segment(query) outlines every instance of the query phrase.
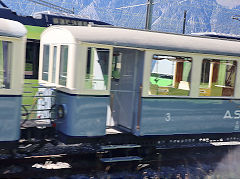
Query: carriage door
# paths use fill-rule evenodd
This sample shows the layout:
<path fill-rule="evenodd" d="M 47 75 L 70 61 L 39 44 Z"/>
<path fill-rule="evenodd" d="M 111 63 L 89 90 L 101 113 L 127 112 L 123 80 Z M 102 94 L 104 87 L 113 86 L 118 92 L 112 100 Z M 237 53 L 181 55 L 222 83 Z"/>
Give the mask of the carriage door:
<path fill-rule="evenodd" d="M 111 121 L 108 115 L 108 121 L 107 125 L 115 126 L 128 131 L 132 131 L 135 124 L 137 120 L 138 114 L 138 109 L 139 99 L 141 98 L 140 93 L 140 88 L 142 84 L 143 74 L 143 70 L 144 52 L 138 50 L 117 48 L 115 50 L 114 48 L 113 59 L 112 71 L 111 92 L 110 108 L 111 112 Z"/>

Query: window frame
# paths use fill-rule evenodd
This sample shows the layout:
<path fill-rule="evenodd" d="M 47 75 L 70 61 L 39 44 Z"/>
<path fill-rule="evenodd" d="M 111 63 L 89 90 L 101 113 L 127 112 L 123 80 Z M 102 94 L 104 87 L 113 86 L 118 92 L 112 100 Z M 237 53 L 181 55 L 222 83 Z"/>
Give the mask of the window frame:
<path fill-rule="evenodd" d="M 96 44 L 88 43 L 83 43 L 79 44 L 80 49 L 79 53 L 81 53 L 81 56 L 77 58 L 81 58 L 80 63 L 81 69 L 78 74 L 79 75 L 81 76 L 78 82 L 78 88 L 77 86 L 78 92 L 79 94 L 90 95 L 109 95 L 110 93 L 111 82 L 112 68 L 113 46 L 112 48 L 112 46 Z M 87 52 L 88 48 L 101 48 L 108 49 L 109 51 L 109 55 L 108 74 L 108 79 L 107 88 L 106 90 L 102 90 L 86 89 L 85 87 L 85 83 L 87 62 L 87 58 L 88 54 Z"/>
<path fill-rule="evenodd" d="M 176 72 L 175 74 L 177 67 L 177 62 L 179 62 L 182 60 L 179 60 L 175 57 L 182 57 L 185 59 L 181 62 L 190 62 L 190 68 L 189 75 L 191 80 L 192 59 L 193 58 L 186 56 L 178 56 L 172 55 L 158 54 L 154 54 L 152 58 L 152 64 L 154 60 L 156 63 L 161 62 L 159 63 L 164 62 L 161 60 L 163 60 L 167 60 L 168 59 L 164 59 L 160 60 L 153 57 L 156 56 L 166 56 L 176 58 L 175 60 L 175 64 L 173 68 L 170 70 L 173 72 L 174 76 L 172 78 L 172 83 L 171 85 L 159 86 L 158 85 L 157 91 L 162 88 L 163 90 L 170 89 L 174 89 L 178 90 L 180 86 L 180 81 L 178 82 L 176 82 L 177 76 Z M 168 94 L 164 95 L 156 94 L 157 95 L 149 94 L 152 96 L 179 96 L 177 95 L 172 95 Z M 151 69 L 151 76 L 154 73 L 156 72 L 152 71 L 154 68 L 156 71 L 155 67 L 156 67 L 155 65 L 153 69 Z M 190 94 L 190 88 L 188 91 L 188 95 L 179 95 L 182 96 L 189 96 Z M 192 80 L 188 81 L 189 85 L 189 89 L 190 87 L 190 85 L 191 81 Z M 173 65 L 173 61 L 172 63 L 169 59 L 168 62 L 171 62 L 171 66 Z M 182 78 L 183 78 L 183 74 L 184 72 L 182 71 L 181 77 Z M 178 86 L 176 89 L 176 85 L 178 84 Z M 182 69 L 183 70 L 183 66 L 182 65 Z M 152 84 L 150 84 L 149 89 L 151 85 Z M 180 80 L 183 81 L 185 80 Z M 159 70 L 158 68 L 157 70 Z M 150 93 L 150 90 L 149 91 Z"/>
<path fill-rule="evenodd" d="M 69 72 L 68 67 L 70 62 L 69 55 L 71 53 L 70 49 L 71 50 L 69 45 L 67 44 L 59 44 L 59 48 L 58 46 L 59 52 L 60 54 L 58 59 L 56 60 L 60 61 L 57 63 L 59 63 L 58 67 L 57 80 L 56 80 L 58 83 L 55 82 L 56 84 L 63 87 L 67 87 L 68 83 L 68 74 Z M 61 84 L 60 83 L 60 77 L 61 69 L 60 71 L 61 65 L 61 52 L 62 48 L 61 47 L 63 46 L 67 46 L 67 62 L 66 67 L 67 71 L 66 72 L 66 76 L 65 85 Z M 53 54 L 52 56 L 52 63 L 53 61 Z M 51 72 L 52 74 L 52 69 L 54 68 L 51 68 Z M 65 59 L 64 60 L 65 62 Z M 57 66 L 56 67 L 57 69 Z"/>
<path fill-rule="evenodd" d="M 49 44 L 43 44 L 42 47 L 42 63 L 41 74 L 41 78 L 44 82 L 45 81 L 49 82 L 50 80 L 50 70 L 51 68 L 50 69 L 51 59 L 52 54 L 51 56 L 52 53 L 51 52 L 52 48 L 51 50 L 51 45 Z M 44 75 L 43 76 L 44 72 L 44 46 L 48 46 L 49 50 L 48 48 L 48 70 L 46 76 L 47 74 L 47 80 L 43 79 Z"/>
<path fill-rule="evenodd" d="M 58 68 L 59 64 L 59 54 L 60 56 L 59 44 L 51 44 L 50 47 L 50 55 L 51 53 L 49 64 L 49 78 L 48 83 L 54 84 L 57 85 L 58 83 L 58 74 L 59 68 L 58 70 L 59 66 Z M 55 72 L 55 76 L 53 76 L 54 59 L 54 58 L 54 47 L 56 47 L 56 58 L 55 69 L 56 67 Z M 53 78 L 55 77 L 55 82 L 53 82 Z"/>
<path fill-rule="evenodd" d="M 8 78 L 9 84 L 9 88 L 0 88 L 0 90 L 9 90 L 13 89 L 13 64 L 15 63 L 13 57 L 12 52 L 13 54 L 14 43 L 13 41 L 6 39 L 4 39 L 0 38 L 1 43 L 2 42 L 4 41 L 8 43 L 8 48 L 7 52 L 8 50 L 7 54 L 8 52 L 7 61 L 7 76 L 9 76 L 9 80 Z M 3 71 L 3 82 L 4 80 L 4 69 Z"/>
<path fill-rule="evenodd" d="M 215 96 L 207 96 L 201 95 L 201 96 L 208 97 L 234 97 L 235 93 L 236 81 L 238 66 L 239 61 L 237 61 L 236 59 L 228 60 L 224 59 L 226 58 L 220 59 L 221 58 L 215 59 L 209 58 L 205 58 L 202 60 L 202 64 L 205 62 L 203 61 L 209 62 L 210 66 L 209 65 L 208 78 L 207 87 L 203 87 L 199 86 L 199 89 L 205 90 L 208 89 L 213 90 L 212 85 L 214 84 L 213 79 L 213 67 L 212 63 L 216 63 L 216 60 L 219 61 L 219 64 L 226 63 L 226 61 L 235 62 L 236 62 L 236 68 L 234 72 L 234 82 L 233 86 L 229 86 L 225 84 L 221 85 L 217 84 L 213 86 L 216 86 L 214 87 L 221 86 L 221 88 L 233 88 L 233 96 L 229 96 L 225 95 L 226 96 L 221 95 Z M 224 83 L 225 83 L 226 77 L 226 68 L 225 71 L 224 76 L 225 74 L 224 80 L 225 78 Z M 201 79 L 203 75 L 201 70 Z M 200 97 L 200 92 L 199 91 L 199 95 Z M 202 82 L 201 80 L 200 85 Z M 223 93 L 223 92 L 224 91 L 220 92 Z M 218 89 L 220 90 L 220 88 Z"/>
<path fill-rule="evenodd" d="M 0 89 L 0 95 L 17 95 L 21 96 L 23 91 L 24 76 L 25 56 L 25 51 L 26 47 L 25 42 L 26 41 L 25 37 L 20 38 L 14 37 L 0 36 L 0 40 L 5 41 L 11 42 L 11 50 L 9 58 L 11 59 L 10 70 L 10 88 L 8 89 L 4 88 Z"/>
<path fill-rule="evenodd" d="M 203 99 L 201 98 L 216 99 L 240 99 L 240 57 L 234 56 L 228 56 L 209 54 L 192 53 L 186 52 L 167 51 L 163 50 L 147 50 L 146 49 L 145 54 L 143 82 L 142 97 L 155 98 L 196 98 Z M 149 89 L 150 85 L 149 80 L 151 73 L 151 68 L 152 58 L 154 54 L 159 54 L 173 56 L 183 56 L 192 58 L 192 67 L 190 85 L 190 92 L 189 96 L 180 96 L 160 95 L 150 95 L 149 93 Z M 199 90 L 201 78 L 201 67 L 203 59 L 207 59 L 205 58 L 214 59 L 220 59 L 224 60 L 237 61 L 237 66 L 235 83 L 234 94 L 233 96 L 200 96 L 199 94 Z"/>
<path fill-rule="evenodd" d="M 60 85 L 59 83 L 60 65 L 60 49 L 62 45 L 67 46 L 68 46 L 68 56 L 67 73 L 68 76 L 69 60 L 72 56 L 73 55 L 69 55 L 71 53 L 72 53 L 73 48 L 72 45 L 74 44 L 60 43 L 43 43 L 45 44 L 41 44 L 40 48 L 39 71 L 39 83 L 44 83 L 42 84 L 55 87 L 59 87 L 68 88 L 68 80 L 66 80 L 66 85 Z M 49 45 L 50 49 L 49 58 L 48 79 L 47 81 L 42 79 L 43 67 L 43 46 L 45 45 Z M 53 76 L 53 68 L 54 52 L 54 48 L 55 46 L 57 51 L 56 56 L 56 64 L 55 78 L 55 82 L 52 82 Z"/>

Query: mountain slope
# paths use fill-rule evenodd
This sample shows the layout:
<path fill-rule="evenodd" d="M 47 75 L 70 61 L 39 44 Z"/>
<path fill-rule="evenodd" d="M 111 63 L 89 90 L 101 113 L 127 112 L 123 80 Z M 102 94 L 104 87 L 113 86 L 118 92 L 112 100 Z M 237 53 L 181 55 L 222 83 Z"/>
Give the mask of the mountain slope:
<path fill-rule="evenodd" d="M 152 30 L 177 33 L 182 33 L 184 10 L 187 10 L 186 29 L 186 33 L 207 32 L 213 32 L 233 34 L 240 34 L 240 21 L 234 20 L 230 17 L 234 15 L 240 14 L 240 0 L 176 0 L 154 0 L 153 17 L 153 21 Z M 74 9 L 75 13 L 92 19 L 104 21 L 117 26 L 143 29 L 145 24 L 146 5 L 132 7 L 120 9 L 116 8 L 146 3 L 147 0 L 70 0 L 47 0 L 50 2 L 69 9 Z M 21 14 L 30 15 L 36 12 L 47 10 L 53 11 L 53 9 L 49 9 L 26 0 L 18 0 L 17 2 L 9 0 L 3 1 L 12 9 Z"/>

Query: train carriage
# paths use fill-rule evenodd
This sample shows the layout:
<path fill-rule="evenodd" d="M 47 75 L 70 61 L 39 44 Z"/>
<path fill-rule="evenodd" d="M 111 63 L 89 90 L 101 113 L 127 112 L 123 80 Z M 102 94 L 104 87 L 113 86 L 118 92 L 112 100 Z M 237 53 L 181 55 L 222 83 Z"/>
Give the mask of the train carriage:
<path fill-rule="evenodd" d="M 20 137 L 20 131 L 21 109 L 22 95 L 23 87 L 25 55 L 25 49 L 26 35 L 27 31 L 21 23 L 14 21 L 0 18 L 0 124 L 0 142 L 10 142 L 17 141 Z"/>
<path fill-rule="evenodd" d="M 56 85 L 57 125 L 57 130 L 65 135 L 73 137 L 81 137 L 102 136 L 108 133 L 106 129 L 112 128 L 138 136 L 161 136 L 179 134 L 230 133 L 239 132 L 240 112 L 240 42 L 236 40 L 231 40 L 201 37 L 128 29 L 112 27 L 95 27 L 53 26 L 46 29 L 41 36 L 39 76 L 40 82 L 50 86 Z"/>

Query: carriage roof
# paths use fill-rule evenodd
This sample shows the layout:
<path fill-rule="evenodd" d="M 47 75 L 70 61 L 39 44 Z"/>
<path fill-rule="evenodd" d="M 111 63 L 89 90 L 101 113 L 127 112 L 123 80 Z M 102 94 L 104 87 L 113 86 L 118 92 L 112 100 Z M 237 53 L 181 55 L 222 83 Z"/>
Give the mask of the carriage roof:
<path fill-rule="evenodd" d="M 27 31 L 25 27 L 20 23 L 16 21 L 0 18 L 0 36 L 15 37 L 19 38 L 25 36 L 27 33 Z"/>
<path fill-rule="evenodd" d="M 146 49 L 163 50 L 184 52 L 199 53 L 212 54 L 221 55 L 240 56 L 240 41 L 234 40 L 221 39 L 204 37 L 199 37 L 187 35 L 174 34 L 141 30 L 127 29 L 123 28 L 111 27 L 104 27 L 74 26 L 53 26 L 46 29 L 42 35 L 43 39 L 49 39 L 50 35 L 52 41 L 54 38 L 61 43 L 71 43 L 70 41 L 79 42 L 77 41 L 83 42 L 101 44 L 122 47 L 137 48 Z M 43 37 L 49 33 L 49 36 Z M 65 35 L 68 34 L 69 38 Z"/>

